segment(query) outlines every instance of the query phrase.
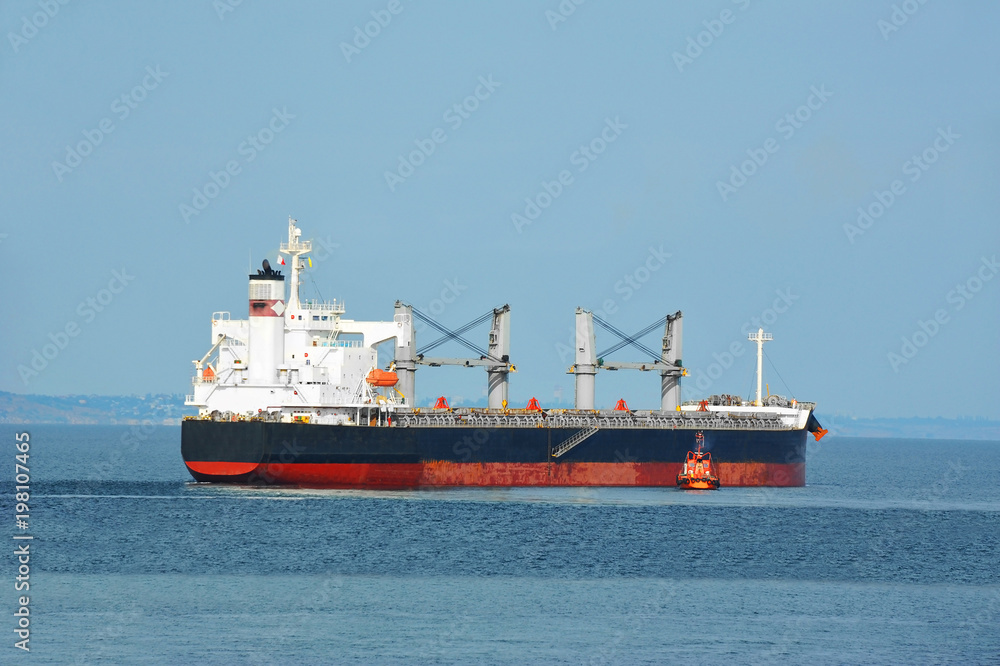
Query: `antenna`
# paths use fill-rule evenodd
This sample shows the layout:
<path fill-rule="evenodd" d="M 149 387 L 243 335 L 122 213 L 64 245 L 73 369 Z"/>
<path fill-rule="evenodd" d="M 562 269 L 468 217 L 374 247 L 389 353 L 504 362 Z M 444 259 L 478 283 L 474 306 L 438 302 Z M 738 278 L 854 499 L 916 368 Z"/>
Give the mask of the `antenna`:
<path fill-rule="evenodd" d="M 300 272 L 305 268 L 305 263 L 300 257 L 312 251 L 312 241 L 300 241 L 301 230 L 297 228 L 295 219 L 289 216 L 288 225 L 288 242 L 280 244 L 279 253 L 290 255 L 291 273 L 291 285 L 289 299 L 289 307 L 297 310 L 300 306 L 299 298 Z"/>

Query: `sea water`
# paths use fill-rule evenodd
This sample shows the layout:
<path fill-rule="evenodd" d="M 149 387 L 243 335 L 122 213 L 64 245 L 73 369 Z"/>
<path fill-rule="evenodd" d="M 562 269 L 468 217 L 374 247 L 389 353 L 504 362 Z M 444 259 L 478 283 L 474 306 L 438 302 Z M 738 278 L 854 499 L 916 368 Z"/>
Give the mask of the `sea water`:
<path fill-rule="evenodd" d="M 182 464 L 178 427 L 0 426 L 2 510 L 8 548 L 2 564 L 3 663 L 140 664 L 496 663 L 615 664 L 656 663 L 1000 663 L 1000 442 L 826 438 L 809 448 L 807 487 L 686 492 L 670 488 L 446 489 L 402 492 L 231 487 L 193 483 Z M 14 648 L 17 609 L 15 539 L 30 533 L 30 655 Z M 15 433 L 30 432 L 30 524 L 22 531 L 14 523 Z"/>

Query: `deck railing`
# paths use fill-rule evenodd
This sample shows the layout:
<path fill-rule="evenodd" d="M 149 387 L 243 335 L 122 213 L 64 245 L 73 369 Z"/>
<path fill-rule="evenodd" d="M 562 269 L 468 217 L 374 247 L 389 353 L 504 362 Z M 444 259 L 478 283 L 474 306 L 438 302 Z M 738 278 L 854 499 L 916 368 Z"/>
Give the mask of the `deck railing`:
<path fill-rule="evenodd" d="M 493 413 L 477 412 L 459 413 L 431 411 L 421 413 L 397 411 L 393 417 L 396 425 L 418 427 L 449 427 L 462 426 L 488 428 L 519 428 L 542 427 L 554 428 L 647 429 L 741 430 L 793 430 L 794 426 L 785 423 L 774 414 L 760 414 L 748 417 L 735 417 L 713 412 L 699 412 L 696 416 L 685 413 L 678 415 L 643 415 L 625 414 L 619 415 L 587 413 L 558 413 L 544 416 L 540 413 Z"/>

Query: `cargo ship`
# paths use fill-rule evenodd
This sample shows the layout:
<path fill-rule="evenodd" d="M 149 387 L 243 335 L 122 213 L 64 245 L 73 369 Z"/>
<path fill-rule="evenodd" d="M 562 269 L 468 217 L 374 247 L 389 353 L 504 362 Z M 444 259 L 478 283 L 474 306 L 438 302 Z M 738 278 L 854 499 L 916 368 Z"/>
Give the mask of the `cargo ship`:
<path fill-rule="evenodd" d="M 199 482 L 344 488 L 412 488 L 454 486 L 674 486 L 688 451 L 693 449 L 700 432 L 722 486 L 805 486 L 806 477 L 806 436 L 825 434 L 814 414 L 815 404 L 761 394 L 762 348 L 772 335 L 759 329 L 748 337 L 757 344 L 757 392 L 754 400 L 724 394 L 682 403 L 682 312 L 665 315 L 661 350 L 657 353 L 636 341 L 653 327 L 630 337 L 583 308 L 576 308 L 575 363 L 568 370 L 575 380 L 574 408 L 544 408 L 534 397 L 524 409 L 508 405 L 509 375 L 516 370 L 510 359 L 510 306 L 496 308 L 479 319 L 490 324 L 487 347 L 478 347 L 461 335 L 472 325 L 452 332 L 403 301 L 396 301 L 392 321 L 347 320 L 343 302 L 300 299 L 300 281 L 313 247 L 290 218 L 287 242 L 280 244 L 278 264 L 288 266 L 290 282 L 265 259 L 249 280 L 248 318 L 236 319 L 223 310 L 212 314 L 210 348 L 194 365 L 193 390 L 184 404 L 198 408 L 198 415 L 183 420 L 181 453 L 191 476 Z M 441 400 L 432 408 L 417 407 L 414 377 L 418 368 L 444 365 L 485 368 L 487 376 L 487 408 L 454 407 Z M 613 409 L 595 409 L 595 377 L 608 370 L 650 371 L 661 376 L 660 410 L 629 410 L 623 400 Z M 643 362 L 612 362 L 596 352 L 595 322 L 622 339 L 612 351 L 633 343 L 650 358 Z M 471 358 L 430 357 L 428 351 L 448 340 L 457 340 L 474 351 Z M 415 325 L 416 316 L 443 335 L 417 352 Z M 379 367 L 377 347 L 387 342 L 393 344 L 394 358 L 387 368 Z"/>

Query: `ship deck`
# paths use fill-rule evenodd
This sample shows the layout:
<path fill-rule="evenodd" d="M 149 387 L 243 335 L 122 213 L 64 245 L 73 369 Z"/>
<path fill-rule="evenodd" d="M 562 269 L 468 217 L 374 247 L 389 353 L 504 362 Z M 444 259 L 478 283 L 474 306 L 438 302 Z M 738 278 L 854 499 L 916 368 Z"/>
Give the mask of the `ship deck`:
<path fill-rule="evenodd" d="M 464 409 L 422 411 L 418 409 L 397 409 L 392 413 L 393 427 L 424 427 L 523 428 L 677 429 L 702 430 L 792 430 L 797 429 L 781 419 L 781 415 L 765 411 L 743 414 L 714 411 L 686 411 L 667 414 L 655 411 L 567 410 L 532 411 L 526 410 L 498 410 L 468 408 Z"/>

